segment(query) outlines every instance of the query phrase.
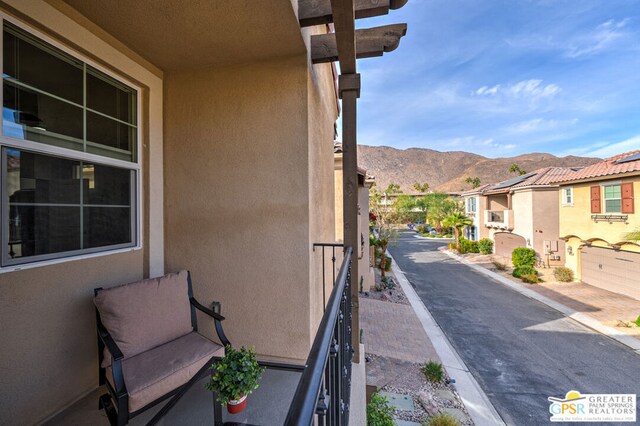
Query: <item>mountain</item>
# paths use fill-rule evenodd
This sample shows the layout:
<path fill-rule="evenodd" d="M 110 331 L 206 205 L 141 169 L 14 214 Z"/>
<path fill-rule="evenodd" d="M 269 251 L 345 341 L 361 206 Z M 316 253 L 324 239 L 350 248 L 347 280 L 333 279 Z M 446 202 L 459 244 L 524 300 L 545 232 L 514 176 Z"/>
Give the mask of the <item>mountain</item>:
<path fill-rule="evenodd" d="M 476 154 L 460 151 L 441 152 L 429 149 L 413 148 L 402 150 L 384 146 L 376 146 L 358 145 L 358 165 L 366 170 L 369 175 L 375 176 L 377 188 L 385 189 L 389 183 L 397 183 L 405 194 L 416 192 L 413 188 L 414 183 L 429 183 L 431 190 L 448 192 L 466 190 L 472 187 L 464 181 L 469 177 L 479 177 L 482 183 L 496 183 L 515 176 L 508 169 L 514 163 L 527 172 L 546 167 L 577 167 L 590 165 L 602 160 L 597 158 L 571 156 L 559 157 L 546 153 L 534 153 L 502 158 L 489 158 Z"/>

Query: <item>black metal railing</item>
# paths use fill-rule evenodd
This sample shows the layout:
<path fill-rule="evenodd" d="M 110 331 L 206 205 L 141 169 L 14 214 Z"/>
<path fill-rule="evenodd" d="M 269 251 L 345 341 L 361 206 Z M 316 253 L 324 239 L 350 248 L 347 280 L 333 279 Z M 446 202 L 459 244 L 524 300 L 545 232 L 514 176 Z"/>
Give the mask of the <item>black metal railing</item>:
<path fill-rule="evenodd" d="M 338 273 L 309 355 L 285 422 L 285 426 L 309 426 L 316 420 L 315 424 L 332 426 L 337 425 L 348 425 L 350 408 L 351 366 L 353 351 L 351 344 L 352 331 L 351 326 L 351 292 L 350 283 L 351 275 L 352 247 L 347 247 L 344 252 L 344 260 Z"/>
<path fill-rule="evenodd" d="M 331 256 L 331 280 L 332 286 L 336 281 L 336 275 L 338 270 L 336 262 L 336 248 L 340 248 L 339 253 L 342 257 L 344 244 L 342 243 L 313 243 L 313 251 L 315 252 L 317 248 L 321 250 L 322 285 L 323 297 L 323 307 L 326 307 L 326 290 L 327 286 L 326 284 L 327 274 L 326 270 L 328 253 L 330 250 Z"/>

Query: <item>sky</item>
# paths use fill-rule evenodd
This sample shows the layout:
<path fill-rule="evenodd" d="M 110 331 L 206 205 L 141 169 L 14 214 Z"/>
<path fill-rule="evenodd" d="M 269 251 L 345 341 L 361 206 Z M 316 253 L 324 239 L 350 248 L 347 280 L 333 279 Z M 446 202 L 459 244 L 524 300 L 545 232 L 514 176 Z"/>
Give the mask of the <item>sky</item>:
<path fill-rule="evenodd" d="M 382 17 L 357 20 L 358 29 L 394 23 L 408 23 L 408 30 L 398 49 L 381 57 L 357 60 L 362 82 L 361 95 L 358 105 L 358 144 L 384 145 L 402 149 L 412 147 L 427 148 L 443 151 L 469 151 L 489 157 L 505 157 L 534 152 L 547 152 L 559 156 L 574 155 L 604 157 L 640 148 L 640 0 L 411 0 L 402 8 Z"/>

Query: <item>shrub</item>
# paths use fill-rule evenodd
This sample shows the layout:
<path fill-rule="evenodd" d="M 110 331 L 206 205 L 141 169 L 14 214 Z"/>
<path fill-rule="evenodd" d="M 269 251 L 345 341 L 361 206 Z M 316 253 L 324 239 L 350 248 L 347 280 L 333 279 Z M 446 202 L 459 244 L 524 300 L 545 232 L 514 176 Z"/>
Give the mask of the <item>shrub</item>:
<path fill-rule="evenodd" d="M 369 236 L 370 242 L 370 246 L 374 247 L 378 245 L 378 240 L 374 235 L 370 234 Z"/>
<path fill-rule="evenodd" d="M 208 390 L 217 392 L 218 396 L 218 401 L 222 404 L 226 404 L 230 401 L 239 399 L 241 395 L 248 395 L 259 386 L 258 382 L 266 368 L 260 366 L 257 361 L 255 351 L 253 347 L 248 349 L 243 346 L 238 350 L 234 349 L 230 344 L 225 347 L 225 355 L 221 361 L 211 366 L 212 373 L 210 380 L 204 385 Z"/>
<path fill-rule="evenodd" d="M 423 426 L 460 426 L 460 424 L 456 418 L 449 414 L 444 412 L 442 412 L 435 415 L 428 419 L 428 421 L 423 422 Z"/>
<path fill-rule="evenodd" d="M 395 424 L 393 417 L 393 410 L 386 397 L 382 396 L 377 393 L 373 393 L 371 400 L 367 406 L 366 410 L 367 414 L 367 426 L 394 426 Z"/>
<path fill-rule="evenodd" d="M 640 327 L 640 314 L 635 321 L 632 322 L 635 324 L 636 324 L 636 326 Z"/>
<path fill-rule="evenodd" d="M 421 370 L 427 380 L 433 383 L 438 383 L 443 381 L 444 375 L 444 371 L 441 363 L 433 361 L 429 361 L 422 366 Z"/>
<path fill-rule="evenodd" d="M 480 251 L 478 242 L 468 240 L 468 239 L 464 238 L 460 238 L 460 249 L 461 253 L 479 253 Z"/>
<path fill-rule="evenodd" d="M 523 282 L 533 284 L 538 283 L 542 281 L 538 276 L 537 274 L 522 274 L 520 278 Z"/>
<path fill-rule="evenodd" d="M 484 255 L 488 255 L 493 253 L 493 242 L 491 239 L 487 238 L 482 238 L 478 243 L 480 253 Z"/>
<path fill-rule="evenodd" d="M 494 261 L 492 262 L 495 268 L 500 271 L 504 271 L 507 269 L 507 265 L 503 263 L 496 261 Z"/>
<path fill-rule="evenodd" d="M 449 243 L 448 246 L 449 250 L 451 250 L 455 249 L 455 244 L 453 243 Z"/>
<path fill-rule="evenodd" d="M 564 267 L 556 267 L 554 270 L 554 276 L 558 281 L 565 282 L 572 282 L 574 278 L 574 276 L 573 272 L 570 268 Z"/>
<path fill-rule="evenodd" d="M 536 269 L 531 266 L 521 266 L 516 268 L 515 268 L 512 274 L 515 278 L 520 278 L 524 275 L 536 275 L 537 277 L 538 272 Z"/>
<path fill-rule="evenodd" d="M 427 227 L 424 225 L 420 225 L 416 227 L 416 231 L 421 234 L 425 234 L 428 233 Z"/>
<path fill-rule="evenodd" d="M 387 272 L 391 270 L 392 262 L 392 258 L 388 256 L 386 256 L 385 272 L 386 270 Z"/>
<path fill-rule="evenodd" d="M 524 266 L 534 267 L 536 262 L 536 254 L 534 250 L 530 248 L 525 248 L 521 247 L 513 250 L 512 255 L 512 264 L 515 269 Z"/>

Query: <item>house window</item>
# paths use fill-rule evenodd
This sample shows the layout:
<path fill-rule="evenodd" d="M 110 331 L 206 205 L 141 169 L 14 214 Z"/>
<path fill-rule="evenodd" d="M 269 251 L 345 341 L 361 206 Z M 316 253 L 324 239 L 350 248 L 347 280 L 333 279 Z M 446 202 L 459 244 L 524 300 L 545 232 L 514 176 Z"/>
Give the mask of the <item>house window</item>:
<path fill-rule="evenodd" d="M 562 204 L 565 206 L 573 206 L 573 188 L 563 188 L 562 193 Z"/>
<path fill-rule="evenodd" d="M 468 235 L 464 236 L 469 240 L 472 241 L 476 241 L 477 239 L 477 228 L 474 226 L 467 226 L 466 229 L 466 234 Z"/>
<path fill-rule="evenodd" d="M 477 200 L 474 196 L 473 198 L 468 198 L 467 201 L 467 213 L 475 213 L 477 209 Z"/>
<path fill-rule="evenodd" d="M 604 188 L 605 213 L 621 213 L 622 209 L 621 184 L 605 185 Z"/>
<path fill-rule="evenodd" d="M 5 21 L 3 28 L 3 101 L 2 134 L 0 138 L 2 185 L 2 267 L 134 246 L 138 239 L 138 196 L 139 166 L 137 151 L 138 127 L 137 91 L 56 47 Z"/>

